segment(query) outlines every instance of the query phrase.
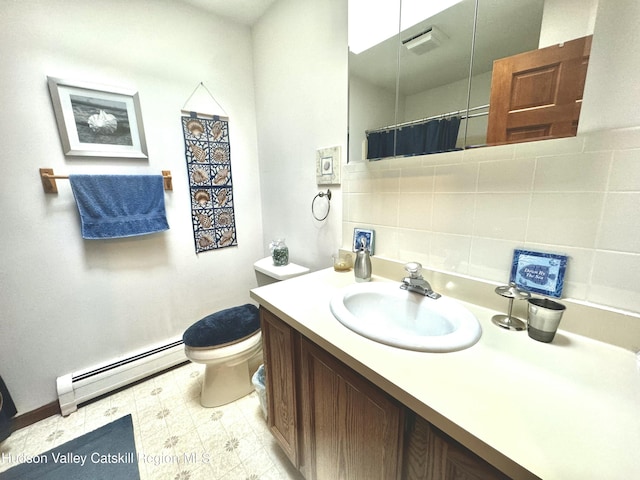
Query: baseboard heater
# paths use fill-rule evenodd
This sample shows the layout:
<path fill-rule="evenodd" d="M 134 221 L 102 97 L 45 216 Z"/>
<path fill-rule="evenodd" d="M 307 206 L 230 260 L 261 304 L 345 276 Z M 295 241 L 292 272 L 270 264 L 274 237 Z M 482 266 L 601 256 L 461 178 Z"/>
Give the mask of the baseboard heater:
<path fill-rule="evenodd" d="M 120 357 L 107 363 L 95 366 L 59 377 L 56 379 L 58 397 L 62 415 L 66 416 L 77 410 L 78 405 L 113 391 L 164 370 L 187 361 L 184 351 L 183 341 L 180 339 Z"/>

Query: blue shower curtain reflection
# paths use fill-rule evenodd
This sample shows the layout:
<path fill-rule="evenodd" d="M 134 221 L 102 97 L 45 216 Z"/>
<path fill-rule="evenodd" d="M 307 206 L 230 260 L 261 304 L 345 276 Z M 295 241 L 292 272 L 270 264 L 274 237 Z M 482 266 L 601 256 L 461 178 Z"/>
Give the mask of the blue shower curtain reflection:
<path fill-rule="evenodd" d="M 443 152 L 455 150 L 461 119 L 461 116 L 432 120 L 423 123 L 390 129 L 367 132 L 367 159 L 376 159 L 394 156 L 409 156 Z M 395 154 L 393 142 L 395 137 Z"/>
<path fill-rule="evenodd" d="M 394 148 L 395 130 L 387 130 L 368 134 L 367 137 L 367 142 L 368 146 L 367 150 L 368 154 L 367 159 L 380 158 L 394 156 Z M 375 156 L 370 156 L 371 153 Z"/>

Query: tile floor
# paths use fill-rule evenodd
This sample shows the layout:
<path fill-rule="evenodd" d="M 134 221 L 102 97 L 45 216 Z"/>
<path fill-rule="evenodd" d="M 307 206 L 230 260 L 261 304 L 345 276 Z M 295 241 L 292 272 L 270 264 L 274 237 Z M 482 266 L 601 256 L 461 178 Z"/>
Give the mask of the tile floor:
<path fill-rule="evenodd" d="M 13 433 L 0 447 L 0 473 L 15 464 L 2 459 L 21 455 L 36 455 L 130 413 L 133 421 L 136 447 L 140 458 L 139 469 L 141 480 L 272 480 L 301 479 L 282 452 L 268 430 L 255 392 L 233 403 L 217 408 L 202 408 L 199 403 L 200 387 L 204 366 L 189 363 L 109 396 L 83 406 L 67 417 L 56 415 Z"/>

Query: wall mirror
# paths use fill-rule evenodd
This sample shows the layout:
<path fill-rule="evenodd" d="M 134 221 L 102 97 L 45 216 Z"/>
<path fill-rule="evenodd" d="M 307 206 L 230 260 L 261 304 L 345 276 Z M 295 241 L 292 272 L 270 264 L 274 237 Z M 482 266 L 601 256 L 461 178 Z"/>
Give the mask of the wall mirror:
<path fill-rule="evenodd" d="M 446 0 L 438 7 L 438 2 L 422 2 L 418 0 L 391 0 L 375 3 L 349 0 L 349 161 L 416 155 L 444 151 L 575 135 L 598 0 Z M 570 105 L 556 106 L 559 77 L 576 87 Z M 369 46 L 358 43 L 355 31 L 358 23 L 379 36 Z M 524 52 L 543 52 L 547 64 L 535 68 L 519 57 Z M 552 49 L 569 50 L 573 51 L 569 69 L 559 63 Z M 547 121 L 551 114 L 561 117 L 563 125 L 550 127 Z M 374 10 L 383 12 L 383 20 L 372 18 Z M 520 83 L 505 84 L 502 77 L 509 77 Z M 496 71 L 511 72 L 495 79 Z M 583 38 L 576 47 L 571 41 Z M 431 11 L 420 10 L 427 3 Z M 512 73 L 519 67 L 520 74 Z"/>

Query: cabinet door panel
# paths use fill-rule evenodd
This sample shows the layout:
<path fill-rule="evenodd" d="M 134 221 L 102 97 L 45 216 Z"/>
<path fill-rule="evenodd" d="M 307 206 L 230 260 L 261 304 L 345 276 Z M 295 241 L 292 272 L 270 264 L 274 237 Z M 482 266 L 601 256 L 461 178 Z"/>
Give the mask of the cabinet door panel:
<path fill-rule="evenodd" d="M 407 440 L 405 455 L 405 470 L 403 480 L 509 480 L 509 478 L 482 459 L 446 435 L 419 416 L 415 416 Z"/>
<path fill-rule="evenodd" d="M 294 330 L 262 307 L 260 311 L 266 374 L 266 385 L 268 409 L 268 424 L 272 433 L 294 466 L 298 468 L 299 464 L 298 445 L 298 429 L 295 367 L 296 361 L 297 335 Z"/>
<path fill-rule="evenodd" d="M 494 61 L 487 135 L 487 144 L 491 145 L 576 136 L 591 45 L 591 35 L 557 45 L 523 53 Z"/>
<path fill-rule="evenodd" d="M 402 440 L 402 409 L 393 399 L 307 339 L 303 338 L 301 344 L 301 362 L 302 376 L 301 402 L 304 428 L 304 464 L 301 470 L 307 479 L 384 480 L 399 478 Z"/>

